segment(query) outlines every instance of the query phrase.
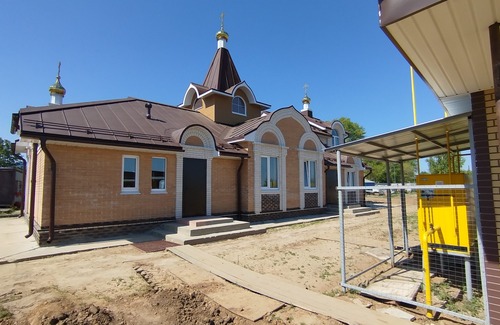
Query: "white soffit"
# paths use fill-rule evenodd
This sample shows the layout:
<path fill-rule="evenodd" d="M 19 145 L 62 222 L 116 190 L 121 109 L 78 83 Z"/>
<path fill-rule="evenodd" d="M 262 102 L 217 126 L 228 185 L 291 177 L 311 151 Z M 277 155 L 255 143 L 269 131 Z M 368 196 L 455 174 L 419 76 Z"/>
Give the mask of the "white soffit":
<path fill-rule="evenodd" d="M 447 97 L 470 93 L 493 88 L 493 83 L 489 31 L 489 26 L 500 21 L 500 0 L 448 0 L 396 22 L 388 25 L 386 29 L 400 48 L 420 73 L 439 98 Z"/>

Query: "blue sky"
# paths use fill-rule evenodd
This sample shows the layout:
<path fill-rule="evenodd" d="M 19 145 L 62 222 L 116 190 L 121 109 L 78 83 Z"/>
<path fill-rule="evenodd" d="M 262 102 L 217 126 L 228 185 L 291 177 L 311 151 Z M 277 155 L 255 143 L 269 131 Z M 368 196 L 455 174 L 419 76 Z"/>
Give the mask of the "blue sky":
<path fill-rule="evenodd" d="M 56 79 L 58 61 L 62 62 L 61 81 L 67 92 L 63 103 L 68 103 L 134 97 L 175 105 L 180 104 L 190 82 L 202 83 L 216 49 L 215 33 L 220 29 L 220 13 L 225 12 L 225 30 L 231 35 L 227 45 L 241 77 L 251 87 L 259 101 L 272 105 L 271 110 L 291 105 L 301 109 L 305 82 L 309 85 L 308 93 L 315 116 L 326 121 L 345 116 L 365 127 L 367 137 L 413 125 L 409 66 L 378 25 L 378 0 L 268 1 L 203 0 L 171 1 L 88 0 L 60 1 L 23 1 L 5 0 L 0 2 L 0 38 L 2 42 L 0 53 L 0 137 L 14 141 L 16 136 L 10 134 L 11 114 L 26 106 L 45 106 L 49 101 L 48 88 Z M 416 75 L 417 113 L 419 123 L 443 117 L 443 111 L 435 96 Z"/>

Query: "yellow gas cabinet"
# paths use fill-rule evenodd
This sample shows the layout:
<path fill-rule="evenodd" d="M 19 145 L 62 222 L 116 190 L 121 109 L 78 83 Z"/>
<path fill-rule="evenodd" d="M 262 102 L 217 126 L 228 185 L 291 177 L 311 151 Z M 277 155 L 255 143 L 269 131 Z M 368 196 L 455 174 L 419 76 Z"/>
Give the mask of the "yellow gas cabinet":
<path fill-rule="evenodd" d="M 473 209 L 468 209 L 467 203 L 468 199 L 471 207 L 473 204 L 472 191 L 467 189 L 426 189 L 418 191 L 418 212 L 419 232 L 421 240 L 427 239 L 429 249 L 442 253 L 456 255 L 470 256 L 471 252 L 471 248 L 476 238 L 475 225 L 473 213 Z M 453 174 L 430 174 L 418 175 L 416 181 L 417 185 L 437 185 L 460 184 L 469 184 L 467 174 L 457 173 Z"/>

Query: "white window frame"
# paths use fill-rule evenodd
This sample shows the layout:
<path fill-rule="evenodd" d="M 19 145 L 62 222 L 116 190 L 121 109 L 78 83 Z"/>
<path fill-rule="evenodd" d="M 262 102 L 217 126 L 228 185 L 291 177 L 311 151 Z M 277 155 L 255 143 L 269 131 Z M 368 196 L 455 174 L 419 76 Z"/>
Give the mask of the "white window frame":
<path fill-rule="evenodd" d="M 122 158 L 121 182 L 121 188 L 122 194 L 140 194 L 139 191 L 139 157 L 137 156 L 127 155 L 123 155 Z M 135 177 L 134 181 L 135 185 L 134 187 L 126 187 L 124 186 L 125 176 L 124 178 L 125 170 L 125 160 L 128 159 L 134 159 L 135 161 Z"/>
<path fill-rule="evenodd" d="M 303 171 L 304 175 L 304 188 L 307 189 L 316 189 L 317 187 L 317 164 L 316 160 L 306 160 L 303 165 L 304 167 Z M 312 186 L 311 177 L 311 171 L 314 171 L 314 186 Z"/>
<path fill-rule="evenodd" d="M 333 141 L 332 145 L 335 146 L 341 144 L 340 142 L 340 138 L 338 130 L 334 129 L 332 131 L 332 143 Z"/>
<path fill-rule="evenodd" d="M 357 185 L 356 178 L 356 172 L 354 171 L 347 171 L 346 174 L 346 186 L 355 186 Z"/>
<path fill-rule="evenodd" d="M 261 167 L 261 189 L 263 190 L 270 191 L 279 190 L 279 184 L 280 176 L 279 171 L 280 169 L 279 165 L 280 161 L 279 157 L 273 156 L 261 156 L 261 165 L 262 167 L 262 159 L 266 159 L 267 182 L 267 186 L 262 186 L 262 175 L 263 171 Z M 271 187 L 271 172 L 270 174 L 271 168 L 271 159 L 276 159 L 276 175 L 277 179 L 276 182 L 276 187 Z"/>
<path fill-rule="evenodd" d="M 167 181 L 167 159 L 164 157 L 152 157 L 151 160 L 151 193 L 167 193 L 166 185 Z M 154 178 L 153 173 L 153 161 L 156 159 L 163 160 L 164 165 L 163 174 L 164 172 L 163 179 L 163 188 L 153 188 L 153 183 L 152 183 Z"/>
<path fill-rule="evenodd" d="M 238 115 L 246 116 L 247 114 L 247 109 L 245 100 L 241 97 L 240 96 L 236 96 L 234 97 L 233 97 L 231 105 L 232 113 Z M 235 100 L 237 100 L 237 99 L 241 100 L 241 103 L 243 103 L 243 107 L 242 105 L 244 112 L 243 113 L 239 112 L 236 112 L 234 108 L 235 108 Z M 238 105 L 238 109 L 239 108 L 242 106 L 240 105 Z"/>

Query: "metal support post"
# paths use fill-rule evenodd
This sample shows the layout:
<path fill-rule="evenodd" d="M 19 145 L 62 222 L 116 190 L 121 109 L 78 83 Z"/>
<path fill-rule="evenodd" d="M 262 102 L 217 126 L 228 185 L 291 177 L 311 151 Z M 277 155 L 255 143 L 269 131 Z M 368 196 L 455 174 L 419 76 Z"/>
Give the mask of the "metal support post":
<path fill-rule="evenodd" d="M 406 192 L 403 188 L 402 190 L 400 190 L 401 207 L 402 221 L 402 228 L 404 248 L 405 251 L 407 256 L 409 256 L 409 250 L 408 225 L 406 205 Z M 401 183 L 404 187 L 405 184 L 404 171 L 404 165 L 402 161 L 400 162 L 401 178 Z"/>
<path fill-rule="evenodd" d="M 344 223 L 343 200 L 343 193 L 341 189 L 338 189 L 338 194 L 339 216 L 340 240 L 340 245 L 341 273 L 341 283 L 342 287 L 346 282 L 346 278 L 345 257 L 345 250 L 344 227 Z M 342 186 L 342 180 L 341 157 L 341 153 L 339 150 L 336 152 L 337 168 L 337 172 L 338 186 Z M 346 289 L 347 288 L 343 287 L 343 292 L 346 293 Z"/>
<path fill-rule="evenodd" d="M 391 190 L 387 189 L 387 201 L 388 223 L 389 237 L 390 251 L 391 261 L 391 265 L 393 268 L 395 263 L 394 256 L 394 247 L 393 230 L 392 209 L 392 205 Z M 389 161 L 386 161 L 386 173 L 387 185 L 391 185 L 390 170 L 390 166 Z"/>

